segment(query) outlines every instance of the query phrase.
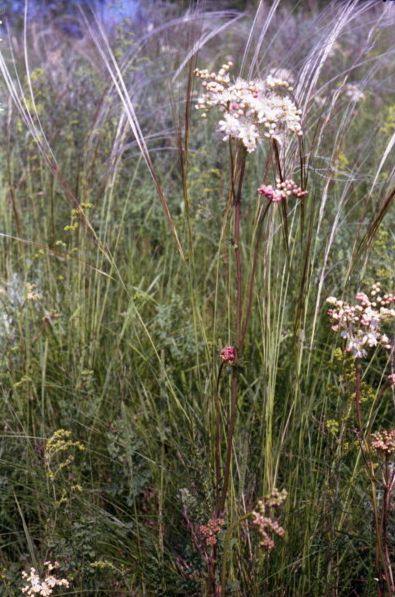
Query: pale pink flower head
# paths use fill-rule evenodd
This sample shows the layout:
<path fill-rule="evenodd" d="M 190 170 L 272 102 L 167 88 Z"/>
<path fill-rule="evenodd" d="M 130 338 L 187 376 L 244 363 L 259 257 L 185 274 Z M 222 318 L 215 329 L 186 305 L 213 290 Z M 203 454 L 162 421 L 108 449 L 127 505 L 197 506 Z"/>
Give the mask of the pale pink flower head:
<path fill-rule="evenodd" d="M 252 522 L 255 526 L 260 536 L 260 544 L 265 550 L 270 552 L 275 547 L 274 536 L 283 537 L 285 536 L 285 530 L 273 516 L 275 511 L 283 504 L 287 497 L 287 493 L 285 490 L 279 491 L 274 487 L 273 491 L 262 499 L 258 501 L 256 508 L 252 513 Z"/>
<path fill-rule="evenodd" d="M 358 292 L 355 297 L 357 301 L 363 303 L 367 305 L 370 305 L 370 301 L 367 295 L 363 292 Z"/>
<path fill-rule="evenodd" d="M 272 185 L 262 185 L 258 188 L 258 192 L 261 196 L 265 197 L 274 203 L 278 203 L 282 201 L 284 198 L 284 194 L 280 191 L 273 188 Z"/>
<path fill-rule="evenodd" d="M 372 447 L 379 453 L 386 455 L 386 456 L 395 453 L 395 428 L 390 430 L 384 430 L 376 432 L 372 436 Z"/>
<path fill-rule="evenodd" d="M 224 524 L 224 520 L 220 518 L 211 518 L 206 525 L 200 525 L 198 528 L 198 533 L 200 537 L 204 542 L 208 546 L 215 546 L 217 543 L 217 535 L 221 530 Z"/>
<path fill-rule="evenodd" d="M 282 193 L 284 197 L 289 196 L 293 196 L 297 198 L 302 199 L 308 195 L 308 191 L 304 189 L 297 185 L 293 179 L 286 179 L 282 181 L 277 178 L 277 189 Z"/>
<path fill-rule="evenodd" d="M 239 110 L 239 106 L 240 107 L 238 102 L 231 102 L 229 106 L 229 110 L 232 111 Z"/>
<path fill-rule="evenodd" d="M 347 341 L 346 350 L 358 359 L 367 356 L 367 349 L 379 346 L 387 350 L 391 350 L 391 339 L 384 333 L 383 326 L 387 321 L 395 318 L 395 310 L 382 306 L 390 304 L 395 296 L 390 294 L 382 295 L 379 284 L 374 284 L 370 293 L 374 300 L 370 299 L 365 292 L 357 292 L 356 297 L 357 304 L 351 304 L 338 300 L 334 297 L 330 297 L 327 301 L 332 307 L 327 311 L 331 321 L 333 331 L 339 332 L 341 337 Z"/>
<path fill-rule="evenodd" d="M 220 352 L 220 357 L 223 362 L 229 364 L 233 364 L 235 361 L 237 357 L 237 352 L 235 347 L 231 346 L 225 346 Z"/>
<path fill-rule="evenodd" d="M 393 373 L 387 376 L 389 377 L 387 378 L 391 388 L 395 388 L 395 373 Z"/>

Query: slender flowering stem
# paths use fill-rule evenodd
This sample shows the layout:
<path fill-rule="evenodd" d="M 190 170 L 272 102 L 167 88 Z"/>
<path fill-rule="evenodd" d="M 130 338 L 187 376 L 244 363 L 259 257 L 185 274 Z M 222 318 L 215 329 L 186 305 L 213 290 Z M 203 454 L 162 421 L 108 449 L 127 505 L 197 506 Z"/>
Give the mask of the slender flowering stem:
<path fill-rule="evenodd" d="M 395 470 L 393 466 L 390 462 L 390 456 L 395 453 L 395 429 L 391 430 L 384 430 L 374 433 L 372 437 L 371 446 L 379 457 L 383 459 L 382 471 L 383 475 L 382 481 L 383 489 L 383 493 L 381 513 L 377 518 L 378 519 L 376 535 L 376 550 L 377 566 L 379 570 L 379 584 L 380 595 L 395 595 L 395 587 L 394 578 L 391 561 L 391 552 L 389 544 L 388 531 L 388 520 L 392 507 L 392 498 L 395 485 Z M 387 593 L 385 590 L 386 585 Z"/>
<path fill-rule="evenodd" d="M 234 211 L 234 220 L 233 237 L 235 254 L 236 268 L 236 329 L 237 341 L 239 344 L 241 331 L 242 313 L 243 302 L 242 289 L 243 276 L 242 267 L 242 260 L 240 247 L 241 237 L 240 239 L 241 221 L 241 194 L 245 170 L 246 154 L 244 147 L 240 147 L 236 155 L 235 165 L 237 172 L 232 174 L 232 188 Z M 235 191 L 235 173 L 238 179 L 237 184 L 237 188 Z M 232 156 L 232 150 L 230 146 L 230 151 Z"/>
<path fill-rule="evenodd" d="M 262 206 L 258 218 L 258 228 L 253 257 L 253 263 L 248 285 L 247 296 L 247 302 L 246 311 L 242 327 L 240 343 L 239 345 L 241 351 L 243 348 L 245 339 L 251 315 L 253 299 L 253 295 L 255 276 L 258 262 L 259 250 L 259 246 L 262 238 L 263 228 L 263 223 L 266 215 L 270 207 L 270 202 L 263 208 Z"/>
<path fill-rule="evenodd" d="M 281 206 L 282 210 L 283 230 L 284 242 L 287 256 L 289 257 L 288 232 L 288 225 L 287 206 L 285 201 L 283 201 Z M 284 177 L 281 164 L 279 149 L 279 145 L 277 140 L 273 138 L 272 143 L 274 152 L 276 167 L 277 165 L 278 175 L 282 184 L 284 181 Z"/>
<path fill-rule="evenodd" d="M 356 417 L 358 428 L 358 435 L 361 440 L 362 426 L 362 422 L 360 402 L 361 398 L 361 370 L 358 362 L 356 362 L 355 367 L 355 407 Z"/>
<path fill-rule="evenodd" d="M 383 496 L 382 519 L 382 537 L 383 557 L 384 571 L 387 587 L 391 595 L 395 595 L 395 586 L 393 573 L 392 569 L 388 537 L 388 516 L 391 510 L 391 499 L 394 488 L 395 480 L 395 471 L 390 466 L 388 453 L 385 454 L 384 475 L 384 489 Z"/>
<path fill-rule="evenodd" d="M 235 428 L 237 409 L 238 383 L 238 374 L 236 368 L 232 368 L 231 391 L 231 401 L 230 414 L 228 422 L 227 441 L 224 475 L 222 490 L 218 506 L 218 512 L 220 513 L 224 510 L 229 484 L 233 443 L 233 437 Z"/>
<path fill-rule="evenodd" d="M 394 595 L 394 582 L 388 546 L 388 531 L 387 526 L 388 512 L 390 508 L 391 492 L 388 493 L 391 483 L 388 472 L 388 453 L 385 453 L 384 478 L 384 487 L 382 509 L 382 515 L 380 517 L 377 505 L 376 496 L 376 481 L 373 464 L 370 455 L 370 451 L 366 443 L 363 432 L 363 426 L 361 410 L 361 368 L 359 363 L 356 359 L 355 368 L 355 407 L 357 423 L 357 434 L 364 463 L 371 483 L 372 493 L 372 503 L 374 515 L 376 535 L 376 565 L 379 571 L 383 569 L 384 578 L 390 595 Z"/>
<path fill-rule="evenodd" d="M 233 236 L 236 265 L 236 309 L 235 307 L 237 346 L 241 340 L 243 299 L 242 288 L 242 262 L 240 246 L 241 202 L 241 198 L 242 188 L 245 170 L 246 152 L 244 148 L 240 147 L 240 151 L 236 154 L 235 165 L 237 172 L 232 168 L 232 189 L 234 212 L 234 221 Z M 217 507 L 218 514 L 224 510 L 229 484 L 233 444 L 233 439 L 237 415 L 238 379 L 238 372 L 236 367 L 232 367 L 231 390 L 231 400 L 230 411 L 228 420 L 225 464 L 222 490 Z M 237 175 L 237 189 L 234 181 Z M 232 151 L 230 146 L 231 161 L 232 159 Z"/>
<path fill-rule="evenodd" d="M 215 430 L 215 473 L 216 481 L 217 505 L 218 503 L 218 495 L 220 487 L 221 477 L 221 407 L 219 391 L 220 389 L 220 382 L 223 369 L 226 361 L 222 361 L 219 368 L 217 379 L 215 395 L 215 407 L 216 411 Z"/>

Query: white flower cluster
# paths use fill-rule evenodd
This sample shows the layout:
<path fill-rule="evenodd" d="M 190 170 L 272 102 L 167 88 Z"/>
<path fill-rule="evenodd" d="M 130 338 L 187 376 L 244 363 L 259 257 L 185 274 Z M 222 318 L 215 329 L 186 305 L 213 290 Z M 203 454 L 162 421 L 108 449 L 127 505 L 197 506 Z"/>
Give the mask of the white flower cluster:
<path fill-rule="evenodd" d="M 389 294 L 382 295 L 380 284 L 373 284 L 369 297 L 361 291 L 356 296 L 357 305 L 351 305 L 334 297 L 329 297 L 326 302 L 333 306 L 327 311 L 331 321 L 333 330 L 340 333 L 341 337 L 347 340 L 346 350 L 356 358 L 366 357 L 367 349 L 380 345 L 387 350 L 391 349 L 390 339 L 382 330 L 383 323 L 395 319 L 395 309 L 391 306 L 395 305 L 395 295 Z"/>
<path fill-rule="evenodd" d="M 203 111 L 201 116 L 206 117 L 208 109 L 216 107 L 224 114 L 223 119 L 219 121 L 219 129 L 224 135 L 223 140 L 226 141 L 230 138 L 240 139 L 246 148 L 248 152 L 253 152 L 264 138 L 276 139 L 279 143 L 283 141 L 287 133 L 295 133 L 302 136 L 300 112 L 289 95 L 293 88 L 287 80 L 278 76 L 278 71 L 272 71 L 265 80 L 253 80 L 249 81 L 239 78 L 231 82 L 228 72 L 233 63 L 229 62 L 222 66 L 218 73 L 197 69 L 194 74 L 201 79 L 205 91 L 202 96 L 198 98 L 196 108 Z"/>
<path fill-rule="evenodd" d="M 348 83 L 345 87 L 345 95 L 352 101 L 356 103 L 365 99 L 365 95 L 361 89 L 355 84 Z"/>
<path fill-rule="evenodd" d="M 56 578 L 52 573 L 55 569 L 59 568 L 59 562 L 52 563 L 48 561 L 43 564 L 46 568 L 45 578 L 41 579 L 35 568 L 31 566 L 30 573 L 22 572 L 22 577 L 28 583 L 20 590 L 28 596 L 39 595 L 46 597 L 52 595 L 54 587 L 64 587 L 68 588 L 70 585 L 68 580 Z"/>

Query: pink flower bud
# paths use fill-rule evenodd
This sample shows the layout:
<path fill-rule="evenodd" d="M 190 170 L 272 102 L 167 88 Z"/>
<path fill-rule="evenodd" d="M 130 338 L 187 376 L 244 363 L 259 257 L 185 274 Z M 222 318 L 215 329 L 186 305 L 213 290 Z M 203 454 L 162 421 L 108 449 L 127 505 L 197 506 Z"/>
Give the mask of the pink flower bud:
<path fill-rule="evenodd" d="M 231 346 L 226 346 L 221 350 L 220 355 L 221 360 L 225 363 L 232 364 L 235 362 L 237 356 L 237 352 L 235 347 Z"/>
<path fill-rule="evenodd" d="M 281 202 L 284 198 L 284 194 L 280 191 L 276 190 L 270 185 L 260 185 L 262 186 L 258 188 L 258 191 L 259 195 L 266 197 L 266 198 L 275 203 Z"/>

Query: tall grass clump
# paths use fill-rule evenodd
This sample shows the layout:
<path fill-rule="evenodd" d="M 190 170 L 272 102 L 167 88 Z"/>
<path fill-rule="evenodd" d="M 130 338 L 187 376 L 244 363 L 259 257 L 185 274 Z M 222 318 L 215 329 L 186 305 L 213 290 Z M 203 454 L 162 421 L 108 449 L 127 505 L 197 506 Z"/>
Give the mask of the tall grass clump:
<path fill-rule="evenodd" d="M 1 386 L 0 575 L 2 594 L 151 595 L 391 595 L 394 591 L 394 315 L 394 148 L 395 142 L 394 5 L 374 1 L 331 2 L 324 6 L 262 1 L 244 13 L 202 2 L 181 10 L 176 4 L 145 3 L 141 22 L 124 20 L 111 30 L 92 12 L 82 8 L 71 15 L 79 36 L 69 37 L 57 21 L 32 16 L 27 2 L 21 23 L 4 24 L 0 58 L 2 78 L 0 236 L 0 382 Z"/>

